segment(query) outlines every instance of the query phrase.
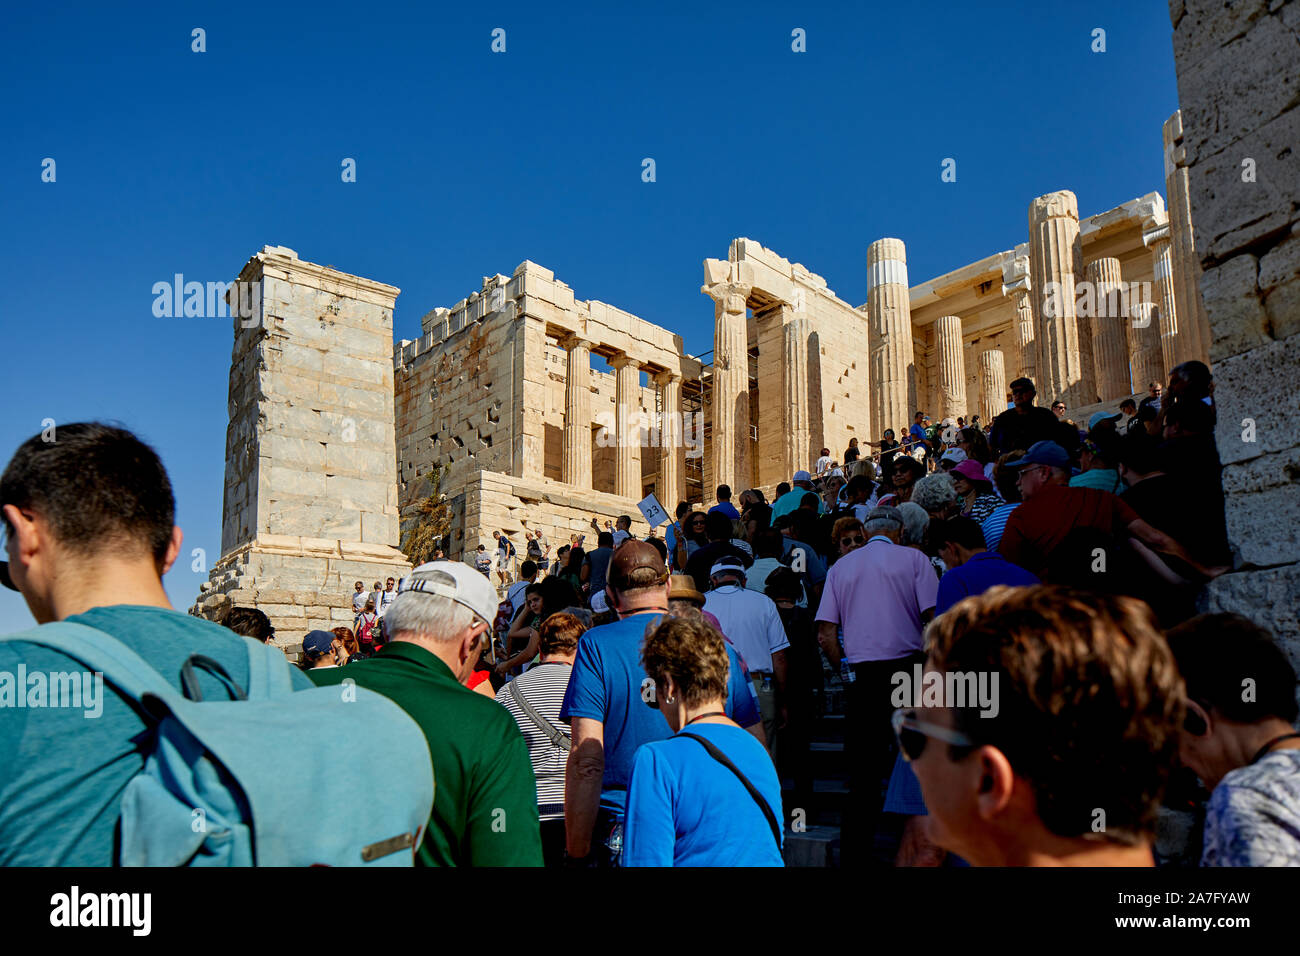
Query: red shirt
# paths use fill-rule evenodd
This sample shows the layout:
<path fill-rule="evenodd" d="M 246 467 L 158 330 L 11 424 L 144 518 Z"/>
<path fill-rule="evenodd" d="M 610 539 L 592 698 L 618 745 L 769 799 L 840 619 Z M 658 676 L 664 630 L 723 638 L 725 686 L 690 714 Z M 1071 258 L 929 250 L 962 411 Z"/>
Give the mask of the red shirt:
<path fill-rule="evenodd" d="M 1010 514 L 999 547 L 1000 554 L 1009 561 L 1041 577 L 1045 574 L 1049 557 L 1062 543 L 1069 533 L 1077 529 L 1093 529 L 1124 539 L 1128 525 L 1139 519 L 1137 513 L 1117 495 L 1100 490 L 1052 484 L 1044 486 L 1029 500 L 1023 503 Z"/>

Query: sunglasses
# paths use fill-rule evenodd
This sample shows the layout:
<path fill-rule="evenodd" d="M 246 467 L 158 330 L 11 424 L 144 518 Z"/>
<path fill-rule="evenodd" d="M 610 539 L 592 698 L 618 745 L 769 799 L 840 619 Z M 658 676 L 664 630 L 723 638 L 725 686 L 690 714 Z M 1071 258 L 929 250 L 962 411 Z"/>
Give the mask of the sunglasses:
<path fill-rule="evenodd" d="M 861 536 L 849 536 L 840 539 L 840 546 L 852 545 L 856 546 L 865 544 L 865 538 Z"/>
<path fill-rule="evenodd" d="M 919 758 L 924 751 L 928 737 L 938 739 L 958 748 L 967 748 L 978 746 L 975 741 L 961 732 L 935 724 L 919 720 L 913 711 L 899 709 L 891 715 L 891 724 L 898 741 L 905 760 L 911 762 Z"/>

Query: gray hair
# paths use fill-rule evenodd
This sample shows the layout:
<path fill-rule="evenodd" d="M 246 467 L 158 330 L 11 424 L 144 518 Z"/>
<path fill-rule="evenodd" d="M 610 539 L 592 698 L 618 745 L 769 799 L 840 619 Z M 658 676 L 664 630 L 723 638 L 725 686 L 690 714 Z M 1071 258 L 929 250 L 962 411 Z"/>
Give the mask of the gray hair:
<path fill-rule="evenodd" d="M 923 543 L 931 518 L 927 511 L 922 507 L 914 502 L 909 501 L 898 506 L 898 510 L 903 522 L 903 530 L 899 543 L 903 545 L 914 545 Z"/>
<path fill-rule="evenodd" d="M 386 634 L 391 639 L 403 634 L 409 634 L 440 642 L 458 639 L 474 621 L 476 616 L 470 609 L 448 598 L 438 595 L 414 591 L 408 591 L 397 596 L 384 614 L 384 627 Z"/>
<path fill-rule="evenodd" d="M 910 499 L 928 513 L 937 513 L 958 502 L 959 498 L 953 481 L 947 473 L 937 472 L 919 479 L 913 487 Z"/>
<path fill-rule="evenodd" d="M 897 507 L 881 506 L 873 509 L 868 515 L 863 524 L 865 533 L 869 537 L 875 534 L 883 533 L 900 532 L 904 525 L 902 517 Z"/>

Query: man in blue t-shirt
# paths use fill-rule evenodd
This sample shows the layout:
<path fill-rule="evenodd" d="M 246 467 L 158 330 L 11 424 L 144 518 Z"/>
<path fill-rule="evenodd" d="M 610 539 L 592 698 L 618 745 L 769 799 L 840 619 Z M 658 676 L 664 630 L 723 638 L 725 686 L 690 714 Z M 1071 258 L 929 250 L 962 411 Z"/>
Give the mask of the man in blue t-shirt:
<path fill-rule="evenodd" d="M 160 579 L 181 552 L 182 533 L 174 524 L 174 499 L 167 474 L 155 451 L 124 429 L 97 424 L 59 425 L 56 442 L 35 435 L 19 447 L 0 479 L 0 508 L 8 541 L 6 562 L 0 562 L 0 583 L 20 592 L 38 625 L 67 620 L 103 631 L 128 646 L 181 692 L 180 669 L 192 654 L 214 659 L 239 686 L 248 686 L 249 640 L 216 624 L 172 610 Z M 116 842 L 123 791 L 144 766 L 142 743 L 149 727 L 133 703 L 73 658 L 30 641 L 0 641 L 0 674 L 61 675 L 82 684 L 80 698 L 74 706 L 58 705 L 52 696 L 20 707 L 0 705 L 0 866 L 112 866 L 118 863 Z M 228 700 L 226 686 L 201 668 L 195 673 L 205 699 Z M 292 678 L 298 690 L 312 687 L 305 674 L 294 670 Z"/>
<path fill-rule="evenodd" d="M 986 550 L 982 527 L 971 518 L 958 517 L 946 520 L 933 519 L 928 530 L 929 540 L 949 569 L 941 579 L 936 597 L 935 616 L 939 616 L 966 597 L 981 594 L 993 586 L 1031 586 L 1041 582 L 1036 575 L 1006 560 L 1000 553 Z"/>
<path fill-rule="evenodd" d="M 667 738 L 672 733 L 660 713 L 644 704 L 655 688 L 639 663 L 644 633 L 668 610 L 669 576 L 658 550 L 644 541 L 628 541 L 611 557 L 605 594 L 620 620 L 585 632 L 580 641 L 559 718 L 571 724 L 571 747 L 566 767 L 565 809 L 567 856 L 575 862 L 617 862 L 617 852 L 609 844 L 621 841 L 621 826 L 635 749 L 644 743 Z M 750 729 L 762 723 L 755 698 L 747 686 L 740 660 L 729 650 L 730 674 L 727 713 L 738 725 Z"/>

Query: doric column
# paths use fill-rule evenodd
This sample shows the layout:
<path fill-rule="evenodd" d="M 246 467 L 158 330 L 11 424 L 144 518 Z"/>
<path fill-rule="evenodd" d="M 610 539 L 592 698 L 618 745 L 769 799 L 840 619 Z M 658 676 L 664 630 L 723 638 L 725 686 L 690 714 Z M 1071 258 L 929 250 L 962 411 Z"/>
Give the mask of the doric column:
<path fill-rule="evenodd" d="M 728 281 L 701 288 L 715 300 L 715 331 L 712 385 L 712 412 L 713 478 L 715 484 L 728 484 L 738 493 L 749 485 L 749 407 L 747 330 L 746 307 L 751 285 Z"/>
<path fill-rule="evenodd" d="M 590 343 L 576 335 L 570 335 L 561 343 L 567 352 L 562 478 L 564 482 L 585 489 L 592 488 L 591 410 L 590 375 Z"/>
<path fill-rule="evenodd" d="M 1131 394 L 1128 341 L 1126 328 L 1128 321 L 1120 262 L 1115 257 L 1105 257 L 1087 263 L 1086 273 L 1092 292 L 1092 310 L 1091 319 L 1094 347 L 1093 351 L 1098 394 L 1101 401 L 1111 401 Z"/>
<path fill-rule="evenodd" d="M 871 406 L 871 418 L 878 433 L 887 428 L 906 430 L 916 409 L 915 359 L 913 346 L 905 245 L 900 239 L 884 238 L 873 242 L 868 248 L 868 300 Z"/>
<path fill-rule="evenodd" d="M 1161 325 L 1158 306 L 1150 301 L 1130 304 L 1131 321 L 1128 326 L 1129 350 L 1132 372 L 1132 388 L 1134 392 L 1145 392 L 1150 382 L 1164 382 L 1166 378 L 1160 332 Z"/>
<path fill-rule="evenodd" d="M 1194 359 L 1209 363 L 1208 352 L 1211 334 L 1200 291 L 1201 263 L 1195 249 L 1190 209 L 1189 184 L 1181 116 L 1181 111 L 1177 111 L 1163 124 L 1162 133 L 1164 148 L 1166 185 L 1177 318 L 1172 363 L 1166 358 L 1167 368 L 1172 369 L 1175 364 Z"/>
<path fill-rule="evenodd" d="M 784 473 L 786 480 L 796 471 L 810 468 L 811 414 L 809 387 L 809 359 L 808 344 L 812 325 L 808 318 L 791 314 L 792 318 L 783 325 L 783 405 Z"/>
<path fill-rule="evenodd" d="M 1011 297 L 1016 311 L 1014 327 L 1018 349 L 1016 359 L 1015 378 L 1026 377 L 1036 381 L 1037 369 L 1036 350 L 1033 311 L 1030 296 L 1031 291 L 1030 264 L 1028 255 L 1017 256 L 1003 267 L 1002 295 Z"/>
<path fill-rule="evenodd" d="M 1035 382 L 1040 403 L 1046 405 L 1059 398 L 1071 406 L 1092 403 L 1095 395 L 1092 370 L 1084 368 L 1075 303 L 1076 274 L 1081 271 L 1077 201 L 1073 192 L 1062 190 L 1039 197 L 1031 202 L 1028 215 L 1031 280 L 1034 292 L 1031 298 L 1035 330 L 1037 368 L 1040 381 Z"/>
<path fill-rule="evenodd" d="M 653 379 L 660 390 L 660 405 L 661 411 L 658 495 L 661 503 L 671 516 L 677 503 L 685 499 L 684 450 L 683 432 L 681 416 L 681 390 L 682 374 L 664 370 Z"/>
<path fill-rule="evenodd" d="M 1166 373 L 1180 362 L 1180 325 L 1182 314 L 1177 303 L 1169 224 L 1165 222 L 1145 229 L 1143 233 L 1143 242 L 1152 251 L 1155 294 L 1159 310 L 1159 334 L 1163 363 Z"/>
<path fill-rule="evenodd" d="M 639 398 L 640 388 L 639 380 L 640 362 L 625 354 L 620 354 L 609 360 L 609 365 L 615 370 L 616 386 L 616 419 L 618 435 L 615 447 L 615 494 L 637 500 L 642 498 L 642 490 L 640 459 L 641 435 L 640 431 L 641 411 Z"/>
<path fill-rule="evenodd" d="M 938 418 L 965 416 L 967 407 L 966 388 L 961 319 L 957 316 L 939 316 L 935 325 L 939 406 L 936 412 Z"/>
<path fill-rule="evenodd" d="M 989 348 L 978 355 L 978 364 L 980 395 L 979 413 L 983 424 L 988 424 L 999 414 L 1007 409 L 1007 381 L 1003 351 Z"/>

